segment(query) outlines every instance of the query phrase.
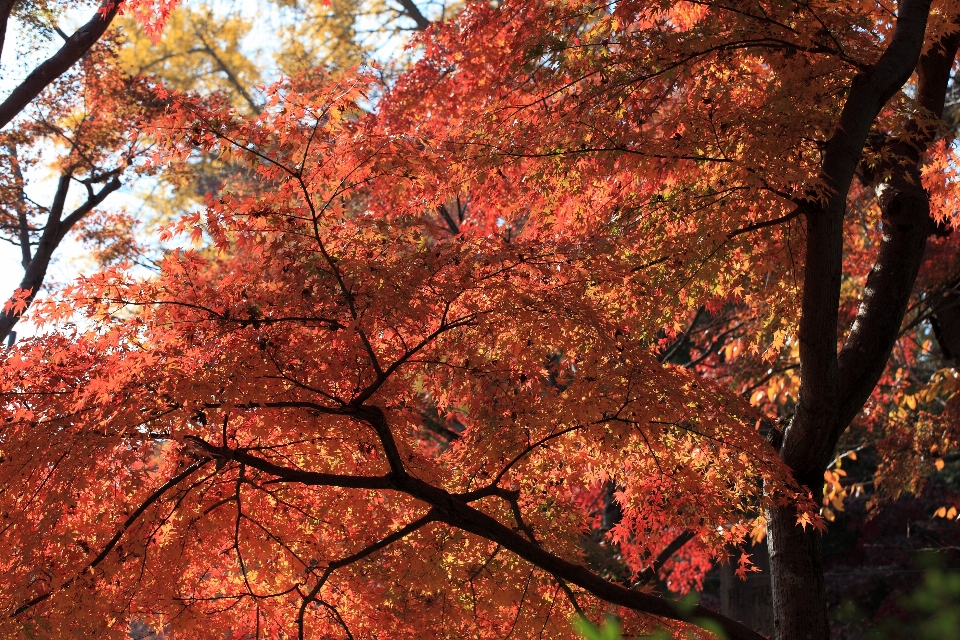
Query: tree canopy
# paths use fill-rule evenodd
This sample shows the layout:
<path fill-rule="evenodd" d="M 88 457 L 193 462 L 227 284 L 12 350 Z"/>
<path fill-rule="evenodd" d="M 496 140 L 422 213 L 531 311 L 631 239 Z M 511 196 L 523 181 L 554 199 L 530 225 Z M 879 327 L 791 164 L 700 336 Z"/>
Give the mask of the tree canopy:
<path fill-rule="evenodd" d="M 920 488 L 958 443 L 950 309 L 960 277 L 956 243 L 955 130 L 947 104 L 960 34 L 960 7 L 954 2 L 521 2 L 470 3 L 451 16 L 406 3 L 377 29 L 417 27 L 412 54 L 394 74 L 364 63 L 356 15 L 330 3 L 296 5 L 304 16 L 330 11 L 340 22 L 305 21 L 281 35 L 284 78 L 257 89 L 258 70 L 238 45 L 248 24 L 232 18 L 214 35 L 201 29 L 197 9 L 161 4 L 123 7 L 143 25 L 100 40 L 5 130 L 4 229 L 20 240 L 28 278 L 3 309 L 7 332 L 26 309 L 50 331 L 1 352 L 0 630 L 11 637 L 122 637 L 134 621 L 178 637 L 572 637 L 571 616 L 616 613 L 625 633 L 673 632 L 760 639 L 758 632 L 705 607 L 679 604 L 661 590 L 686 593 L 716 561 L 751 570 L 750 556 L 730 550 L 766 538 L 770 547 L 778 640 L 829 637 L 818 536 L 853 491 L 840 462 L 866 445 L 879 452 L 874 502 Z M 124 217 L 92 213 L 124 176 L 162 176 L 203 206 L 175 197 L 154 240 L 169 248 L 145 270 Z M 52 249 L 80 222 L 105 250 L 104 268 L 34 302 Z M 50 206 L 27 200 L 21 165 L 49 154 L 48 139 L 62 140 L 58 190 Z M 306 52 L 302 33 L 328 32 L 336 22 L 347 36 Z M 71 181 L 85 186 L 89 198 L 71 214 L 65 203 Z"/>

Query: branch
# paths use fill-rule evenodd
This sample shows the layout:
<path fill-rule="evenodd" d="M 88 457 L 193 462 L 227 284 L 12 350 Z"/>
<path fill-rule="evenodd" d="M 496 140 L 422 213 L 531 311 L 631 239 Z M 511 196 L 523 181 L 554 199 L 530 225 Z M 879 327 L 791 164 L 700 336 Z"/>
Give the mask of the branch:
<path fill-rule="evenodd" d="M 285 468 L 251 455 L 245 451 L 216 447 L 190 435 L 188 439 L 197 449 L 198 453 L 214 459 L 229 459 L 270 474 L 285 482 L 299 482 L 303 484 L 352 488 L 393 490 L 404 493 L 429 505 L 431 509 L 426 516 L 357 553 L 330 564 L 318 583 L 305 598 L 298 621 L 302 628 L 305 606 L 314 599 L 331 573 L 338 568 L 363 558 L 401 538 L 430 521 L 442 522 L 500 545 L 565 584 L 573 584 L 609 603 L 673 620 L 688 621 L 701 617 L 712 619 L 723 628 L 730 640 L 762 640 L 762 636 L 733 620 L 699 606 L 689 613 L 679 612 L 668 599 L 635 591 L 603 579 L 582 566 L 574 564 L 552 553 L 488 515 L 466 503 L 465 498 L 478 499 L 480 493 L 455 495 L 406 473 L 393 471 L 385 476 L 350 476 L 318 473 Z M 363 407 L 365 420 L 371 420 L 377 430 L 390 429 L 381 409 L 374 407 Z M 490 489 L 483 494 L 503 497 L 512 502 L 517 499 L 515 493 Z M 389 456 L 399 456 L 391 436 L 383 441 Z"/>
<path fill-rule="evenodd" d="M 732 239 L 740 235 L 768 227 L 778 225 L 789 221 L 799 216 L 803 211 L 800 207 L 796 207 L 793 211 L 780 217 L 751 224 L 726 234 L 728 239 Z"/>
<path fill-rule="evenodd" d="M 914 134 L 911 141 L 899 141 L 892 146 L 894 162 L 889 180 L 878 187 L 878 198 L 881 205 L 883 232 L 875 266 L 869 274 L 857 317 L 839 355 L 841 420 L 834 435 L 839 438 L 840 432 L 859 411 L 878 381 L 897 340 L 923 257 L 927 238 L 936 229 L 930 214 L 929 197 L 921 185 L 920 163 L 922 155 L 934 138 L 935 128 L 921 128 L 914 119 L 907 127 Z M 953 36 L 943 48 L 935 47 L 921 57 L 918 66 L 918 102 L 922 108 L 940 118 L 959 39 Z"/>
<path fill-rule="evenodd" d="M 209 44 L 208 44 L 199 29 L 194 32 L 203 45 L 202 52 L 206 53 L 211 56 L 220 69 L 226 76 L 228 80 L 247 103 L 251 110 L 256 115 L 262 114 L 262 109 L 248 92 L 234 72 L 233 72 Z"/>
<path fill-rule="evenodd" d="M 407 350 L 385 369 L 381 368 L 370 345 L 366 340 L 364 333 L 358 328 L 358 333 L 363 340 L 364 345 L 371 357 L 371 361 L 375 366 L 377 373 L 376 379 L 356 395 L 349 405 L 359 407 L 374 395 L 393 373 L 434 340 L 444 333 L 470 324 L 480 312 L 472 313 L 448 322 L 446 318 L 447 312 L 451 303 L 449 301 L 442 319 L 436 329 Z"/>
<path fill-rule="evenodd" d="M 252 455 L 245 450 L 214 446 L 200 438 L 191 435 L 184 438 L 196 454 L 201 455 L 205 459 L 221 462 L 234 461 L 274 476 L 281 482 L 298 483 L 309 486 L 323 486 L 362 489 L 389 489 L 394 487 L 390 476 L 360 476 L 322 473 L 282 467 L 262 458 Z"/>
<path fill-rule="evenodd" d="M 527 455 L 537 448 L 551 440 L 576 430 L 582 429 L 583 425 L 575 425 L 550 434 L 533 443 L 529 444 L 509 462 L 505 465 L 494 479 L 489 486 L 494 487 L 498 484 L 509 471 Z"/>
<path fill-rule="evenodd" d="M 432 22 L 426 18 L 417 6 L 413 0 L 397 0 L 403 9 L 403 14 L 414 21 L 418 31 L 426 30 Z"/>
<path fill-rule="evenodd" d="M 496 543 L 537 567 L 551 574 L 559 580 L 575 585 L 609 603 L 672 620 L 691 621 L 696 618 L 709 618 L 718 624 L 731 640 L 762 640 L 763 636 L 740 623 L 701 606 L 695 607 L 693 611 L 687 614 L 680 612 L 668 599 L 632 590 L 604 579 L 582 566 L 574 564 L 548 551 L 484 513 L 466 504 L 447 492 L 411 476 L 407 476 L 397 482 L 397 488 L 433 506 L 437 514 L 437 520 Z"/>
<path fill-rule="evenodd" d="M 60 223 L 56 239 L 58 244 L 70 230 L 74 226 L 84 217 L 105 200 L 111 194 L 121 188 L 122 184 L 118 178 L 114 176 L 99 192 L 90 195 L 83 205 L 82 205 L 72 212 Z"/>
<path fill-rule="evenodd" d="M 65 235 L 72 227 L 97 206 L 109 195 L 120 188 L 121 182 L 115 177 L 98 192 L 88 197 L 87 201 L 61 221 L 64 206 L 72 177 L 69 172 L 60 177 L 52 206 L 49 212 L 47 222 L 39 240 L 35 254 L 26 266 L 19 289 L 29 291 L 26 302 L 28 308 L 32 303 L 43 284 L 47 270 L 55 252 Z M 11 312 L 0 312 L 0 341 L 4 340 L 22 316 L 22 313 Z"/>
<path fill-rule="evenodd" d="M 48 599 L 57 592 L 67 588 L 79 578 L 100 564 L 115 547 L 125 533 L 143 514 L 149 507 L 162 497 L 165 493 L 205 465 L 208 461 L 204 460 L 194 463 L 159 487 L 127 518 L 116 533 L 108 542 L 98 555 L 92 560 L 76 575 L 65 582 L 58 588 L 35 597 L 17 608 L 9 617 L 14 618 L 38 604 Z"/>
<path fill-rule="evenodd" d="M 331 574 L 336 570 L 354 563 L 367 557 L 420 529 L 424 526 L 436 520 L 436 512 L 431 509 L 427 514 L 391 534 L 355 553 L 338 560 L 329 563 L 323 574 L 314 587 L 303 599 L 297 616 L 298 634 L 299 640 L 304 640 L 304 617 L 307 606 L 312 602 L 318 601 L 317 596 Z"/>
<path fill-rule="evenodd" d="M 18 0 L 0 0 L 0 53 L 2 53 L 9 17 L 17 1 Z"/>
<path fill-rule="evenodd" d="M 449 229 L 454 236 L 459 235 L 460 231 L 458 224 L 454 221 L 446 207 L 446 206 L 441 204 L 438 208 L 438 210 L 444 220 L 447 224 Z"/>
<path fill-rule="evenodd" d="M 685 530 L 663 549 L 657 556 L 652 564 L 642 571 L 634 582 L 635 585 L 642 585 L 654 579 L 662 568 L 671 557 L 681 549 L 684 545 L 695 537 L 692 531 Z"/>
<path fill-rule="evenodd" d="M 103 0 L 95 15 L 71 36 L 56 53 L 33 70 L 27 77 L 0 105 L 0 128 L 4 127 L 50 84 L 73 66 L 105 32 L 116 15 L 122 0 Z"/>
<path fill-rule="evenodd" d="M 24 269 L 28 267 L 32 257 L 30 238 L 30 228 L 27 213 L 27 200 L 24 187 L 25 182 L 19 161 L 17 146 L 13 143 L 8 149 L 8 155 L 10 159 L 12 172 L 14 177 L 17 191 L 17 197 L 16 206 L 18 218 L 18 236 L 21 249 L 21 263 Z"/>
<path fill-rule="evenodd" d="M 671 358 L 687 340 L 691 332 L 694 328 L 705 311 L 705 307 L 701 305 L 698 309 L 687 328 L 683 332 L 676 336 L 674 340 L 661 354 L 657 356 L 657 360 L 662 364 Z"/>
<path fill-rule="evenodd" d="M 390 475 L 395 478 L 405 478 L 407 474 L 395 440 L 382 410 L 377 407 L 368 406 L 360 409 L 358 413 L 359 417 L 369 423 L 374 429 L 383 448 L 391 470 Z"/>

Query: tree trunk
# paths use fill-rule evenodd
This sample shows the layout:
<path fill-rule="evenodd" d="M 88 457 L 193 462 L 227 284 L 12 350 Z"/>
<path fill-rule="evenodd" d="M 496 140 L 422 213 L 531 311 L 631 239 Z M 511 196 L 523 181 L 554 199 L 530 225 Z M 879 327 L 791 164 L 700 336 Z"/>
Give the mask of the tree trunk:
<path fill-rule="evenodd" d="M 829 631 L 820 548 L 820 533 L 811 527 L 804 529 L 796 525 L 796 510 L 788 506 L 772 511 L 767 538 L 770 557 L 771 577 L 774 623 L 774 637 L 778 640 L 821 640 L 829 638 Z"/>
<path fill-rule="evenodd" d="M 931 325 L 936 339 L 944 359 L 951 361 L 956 367 L 960 362 L 960 279 L 948 284 L 945 291 L 936 291 L 931 294 L 939 298 L 932 306 Z"/>
<path fill-rule="evenodd" d="M 760 633 L 771 637 L 775 632 L 772 600 L 770 564 L 767 543 L 763 542 L 747 549 L 755 568 L 760 570 L 748 573 L 745 580 L 741 580 L 735 573 L 735 562 L 730 562 L 722 565 L 720 573 L 721 591 L 721 613 L 742 623 Z"/>
<path fill-rule="evenodd" d="M 100 205 L 106 197 L 121 187 L 120 178 L 114 177 L 95 193 L 91 191 L 85 203 L 76 209 L 65 218 L 62 217 L 72 174 L 68 172 L 60 177 L 57 190 L 35 253 L 30 257 L 30 247 L 28 243 L 24 249 L 24 265 L 25 273 L 18 289 L 29 292 L 24 301 L 28 309 L 44 283 L 47 270 L 55 252 L 65 236 L 73 227 L 96 207 Z M 5 312 L 0 310 L 0 342 L 7 338 L 23 315 L 12 310 Z M 29 242 L 29 235 L 26 240 L 21 242 Z"/>
<path fill-rule="evenodd" d="M 837 344 L 844 219 L 847 195 L 871 128 L 884 104 L 897 93 L 916 68 L 918 74 L 917 103 L 939 117 L 957 45 L 954 38 L 931 46 L 923 57 L 921 53 L 930 6 L 929 0 L 905 0 L 899 3 L 893 38 L 880 58 L 855 76 L 834 133 L 824 150 L 821 178 L 829 188 L 828 196 L 803 204 L 807 235 L 800 328 L 801 385 L 796 412 L 784 434 L 780 454 L 800 484 L 808 488 L 817 504 L 822 497 L 823 476 L 841 436 L 875 388 L 895 344 L 923 256 L 926 239 L 936 229 L 929 215 L 929 202 L 920 180 L 920 159 L 936 132 L 910 121 L 904 124 L 912 139 L 886 141 L 888 164 L 876 173 L 885 181 L 876 187 L 882 215 L 882 237 L 875 264 L 863 292 L 858 315 L 838 354 Z M 818 531 L 798 526 L 796 509 L 781 505 L 771 512 L 768 527 L 776 640 L 830 640 Z"/>

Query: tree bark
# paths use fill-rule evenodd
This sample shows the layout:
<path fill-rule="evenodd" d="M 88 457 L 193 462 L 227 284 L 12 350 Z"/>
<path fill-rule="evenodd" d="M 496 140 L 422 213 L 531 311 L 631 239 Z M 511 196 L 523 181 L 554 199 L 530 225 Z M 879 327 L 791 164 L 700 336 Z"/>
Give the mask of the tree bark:
<path fill-rule="evenodd" d="M 413 0 L 397 0 L 403 9 L 403 14 L 412 20 L 413 20 L 416 25 L 416 30 L 421 31 L 427 29 L 432 22 L 426 18 Z"/>
<path fill-rule="evenodd" d="M 838 355 L 836 342 L 842 265 L 843 225 L 847 194 L 870 129 L 881 108 L 918 68 L 918 103 L 939 118 L 957 42 L 940 43 L 920 58 L 930 0 L 906 0 L 900 4 L 897 24 L 890 45 L 876 63 L 855 76 L 837 127 L 826 149 L 821 177 L 832 191 L 824 201 L 806 204 L 807 245 L 800 331 L 801 387 L 796 413 L 785 433 L 780 453 L 800 483 L 808 487 L 817 503 L 822 497 L 823 475 L 841 436 L 871 394 L 880 377 L 896 341 L 923 256 L 927 237 L 934 232 L 927 194 L 920 185 L 920 158 L 935 133 L 912 124 L 907 127 L 914 139 L 888 145 L 894 159 L 889 167 L 890 179 L 877 188 L 882 214 L 882 238 L 874 267 L 864 289 L 858 315 Z M 796 510 L 784 506 L 771 512 L 768 543 L 770 549 L 776 640 L 829 640 L 829 633 L 818 532 L 798 527 Z"/>
<path fill-rule="evenodd" d="M 929 319 L 943 358 L 952 362 L 955 366 L 960 365 L 960 280 L 953 280 L 945 287 L 929 293 L 937 298 L 931 306 Z"/>
<path fill-rule="evenodd" d="M 804 529 L 796 525 L 796 511 L 789 507 L 772 510 L 768 524 L 768 544 L 771 568 L 771 588 L 773 601 L 775 638 L 779 640 L 828 640 L 829 631 L 820 547 L 820 533 L 810 527 Z"/>
<path fill-rule="evenodd" d="M 9 19 L 17 0 L 0 0 L 0 54 L 2 52 Z"/>

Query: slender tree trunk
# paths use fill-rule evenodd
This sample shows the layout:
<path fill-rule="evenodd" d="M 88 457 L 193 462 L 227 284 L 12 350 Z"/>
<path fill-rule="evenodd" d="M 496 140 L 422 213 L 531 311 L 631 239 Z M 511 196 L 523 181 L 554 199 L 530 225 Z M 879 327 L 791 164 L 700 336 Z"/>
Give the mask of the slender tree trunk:
<path fill-rule="evenodd" d="M 0 0 L 0 54 L 2 52 L 9 19 L 17 0 Z"/>
<path fill-rule="evenodd" d="M 721 613 L 742 623 L 760 633 L 770 637 L 775 633 L 773 615 L 769 554 L 766 540 L 761 544 L 752 545 L 746 548 L 757 571 L 748 573 L 743 581 L 736 574 L 735 562 L 724 563 L 720 568 Z M 730 553 L 737 553 L 740 551 L 732 548 Z"/>
<path fill-rule="evenodd" d="M 71 68 L 103 35 L 120 9 L 122 1 L 104 0 L 89 22 L 82 26 L 68 38 L 56 53 L 36 67 L 0 104 L 0 127 L 6 126 L 17 115 L 51 83 Z M 0 18 L 4 9 L 5 1 L 0 7 Z M 6 28 L 5 20 L 2 28 Z"/>
<path fill-rule="evenodd" d="M 30 257 L 29 236 L 24 251 L 24 275 L 18 288 L 30 292 L 24 300 L 27 308 L 32 304 L 44 282 L 47 270 L 55 252 L 65 236 L 77 223 L 103 202 L 106 197 L 121 187 L 120 178 L 114 177 L 97 192 L 90 191 L 86 202 L 64 218 L 64 207 L 72 175 L 68 173 L 61 176 L 53 203 L 50 209 L 44 230 L 37 244 L 35 253 Z M 22 316 L 22 312 L 6 311 L 0 310 L 0 343 L 7 338 Z"/>

